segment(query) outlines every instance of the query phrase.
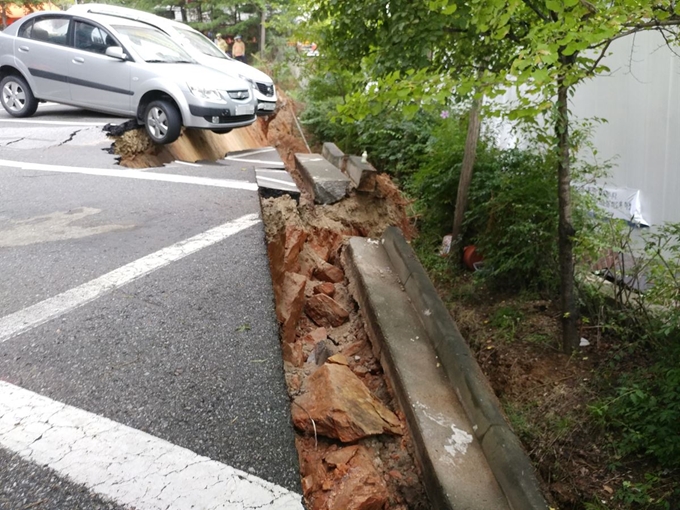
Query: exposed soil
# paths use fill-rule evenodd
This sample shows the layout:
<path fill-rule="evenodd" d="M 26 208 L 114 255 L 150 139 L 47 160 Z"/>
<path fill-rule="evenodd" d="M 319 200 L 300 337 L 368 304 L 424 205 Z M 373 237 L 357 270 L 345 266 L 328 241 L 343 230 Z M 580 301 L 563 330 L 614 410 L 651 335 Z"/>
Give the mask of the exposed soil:
<path fill-rule="evenodd" d="M 290 334 L 286 323 L 281 324 L 285 373 L 290 397 L 295 399 L 305 392 L 315 390 L 306 384 L 307 379 L 331 356 L 339 353 L 352 371 L 377 398 L 396 414 L 401 423 L 401 435 L 380 434 L 344 444 L 339 440 L 312 434 L 307 430 L 298 430 L 297 445 L 299 453 L 304 497 L 309 509 L 424 509 L 429 507 L 415 462 L 404 416 L 399 408 L 379 363 L 374 355 L 356 304 L 349 293 L 346 279 L 340 274 L 341 280 L 331 284 L 329 288 L 334 300 L 349 313 L 349 320 L 340 326 L 322 328 L 301 310 Z M 340 253 L 346 236 L 379 236 L 388 225 L 408 225 L 404 207 L 397 190 L 388 178 L 382 177 L 379 182 L 379 196 L 353 196 L 331 206 L 314 206 L 309 197 L 303 195 L 299 205 L 289 197 L 262 200 L 263 218 L 265 222 L 279 317 L 287 312 L 281 310 L 286 293 L 284 273 L 290 271 L 305 278 L 302 302 L 288 308 L 302 308 L 323 282 L 319 278 L 319 269 L 329 265 L 342 270 Z M 357 465 L 350 461 L 336 462 L 338 457 L 357 458 L 352 449 L 361 447 L 371 465 Z"/>

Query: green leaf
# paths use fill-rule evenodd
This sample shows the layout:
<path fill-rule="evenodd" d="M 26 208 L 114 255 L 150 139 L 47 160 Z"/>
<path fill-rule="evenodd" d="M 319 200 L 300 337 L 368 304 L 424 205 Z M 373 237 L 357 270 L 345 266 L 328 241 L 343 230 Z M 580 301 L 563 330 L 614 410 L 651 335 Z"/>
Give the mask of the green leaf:
<path fill-rule="evenodd" d="M 562 10 L 562 3 L 557 0 L 546 0 L 545 4 L 548 9 L 553 12 L 561 12 Z"/>
<path fill-rule="evenodd" d="M 411 119 L 415 116 L 419 109 L 419 106 L 416 104 L 408 104 L 403 107 L 403 111 L 404 115 L 407 119 Z"/>

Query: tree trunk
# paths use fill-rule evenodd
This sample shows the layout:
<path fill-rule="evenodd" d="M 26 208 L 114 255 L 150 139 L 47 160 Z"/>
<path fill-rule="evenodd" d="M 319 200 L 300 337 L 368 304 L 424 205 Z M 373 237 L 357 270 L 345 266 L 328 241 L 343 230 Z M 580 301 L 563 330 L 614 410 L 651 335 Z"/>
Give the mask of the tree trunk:
<path fill-rule="evenodd" d="M 573 251 L 575 230 L 572 223 L 570 156 L 569 116 L 568 101 L 568 88 L 561 77 L 558 81 L 558 95 L 556 129 L 556 133 L 558 144 L 558 189 L 559 211 L 558 245 L 559 251 L 560 290 L 562 322 L 562 345 L 565 353 L 570 353 L 579 346 L 578 323 L 578 311 L 576 306 L 574 276 L 574 262 Z"/>
<path fill-rule="evenodd" d="M 457 254 L 460 250 L 460 238 L 468 200 L 469 190 L 476 158 L 476 153 L 481 127 L 481 120 L 480 115 L 481 103 L 481 99 L 474 99 L 469 112 L 469 120 L 462 164 L 457 193 L 452 230 L 452 245 L 451 252 Z"/>
<path fill-rule="evenodd" d="M 261 17 L 260 27 L 259 48 L 260 58 L 264 59 L 265 43 L 265 37 L 266 33 L 265 29 L 266 13 L 266 6 L 264 5 L 262 6 Z"/>

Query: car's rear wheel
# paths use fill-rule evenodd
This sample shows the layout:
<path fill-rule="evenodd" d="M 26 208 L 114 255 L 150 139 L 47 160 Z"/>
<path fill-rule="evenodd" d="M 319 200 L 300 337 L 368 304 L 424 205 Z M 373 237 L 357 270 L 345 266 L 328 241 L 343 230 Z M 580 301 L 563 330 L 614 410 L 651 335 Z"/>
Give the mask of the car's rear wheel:
<path fill-rule="evenodd" d="M 173 103 L 167 100 L 160 99 L 150 102 L 145 111 L 144 118 L 145 130 L 152 141 L 158 144 L 166 144 L 174 142 L 180 135 L 182 124 L 181 114 Z"/>
<path fill-rule="evenodd" d="M 13 75 L 9 75 L 0 81 L 0 101 L 7 112 L 14 117 L 26 117 L 31 116 L 36 112 L 38 105 L 38 101 L 34 96 L 30 87 L 21 76 Z"/>

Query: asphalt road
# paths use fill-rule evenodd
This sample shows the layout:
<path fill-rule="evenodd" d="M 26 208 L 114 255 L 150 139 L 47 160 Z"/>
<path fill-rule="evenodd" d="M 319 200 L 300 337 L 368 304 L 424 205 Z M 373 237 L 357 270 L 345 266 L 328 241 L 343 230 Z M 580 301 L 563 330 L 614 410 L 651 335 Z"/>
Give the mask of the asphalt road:
<path fill-rule="evenodd" d="M 15 120 L 0 110 L 0 509 L 201 508 L 301 508 L 298 466 L 286 392 L 254 170 L 278 158 L 272 148 L 209 164 L 192 165 L 176 162 L 163 168 L 138 171 L 117 166 L 101 126 L 121 119 L 47 103 L 31 119 Z"/>

